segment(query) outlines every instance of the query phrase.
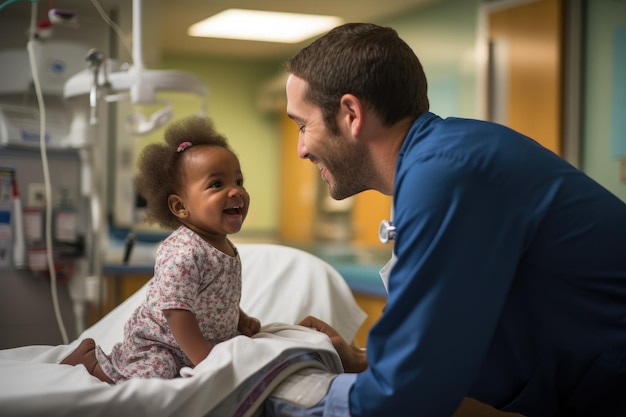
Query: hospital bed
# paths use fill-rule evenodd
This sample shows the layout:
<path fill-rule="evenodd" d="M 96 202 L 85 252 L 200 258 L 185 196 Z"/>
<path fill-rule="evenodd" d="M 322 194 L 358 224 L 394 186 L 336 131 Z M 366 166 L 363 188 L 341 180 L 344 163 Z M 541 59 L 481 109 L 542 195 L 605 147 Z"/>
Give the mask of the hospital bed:
<path fill-rule="evenodd" d="M 83 338 L 91 337 L 107 351 L 122 338 L 124 325 L 131 313 L 144 297 L 145 286 L 84 332 L 69 345 L 49 346 L 29 346 L 0 350 L 0 415 L 5 416 L 134 416 L 208 416 L 259 416 L 263 399 L 286 377 L 307 368 L 323 370 L 327 372 L 341 372 L 341 362 L 325 334 L 293 324 L 307 315 L 314 315 L 332 324 L 346 340 L 352 340 L 365 318 L 365 314 L 356 303 L 349 288 L 339 273 L 324 261 L 302 250 L 279 245 L 246 243 L 237 245 L 242 259 L 243 283 L 241 306 L 247 313 L 260 319 L 263 326 L 261 332 L 252 338 L 239 336 L 217 345 L 206 359 L 193 369 L 183 368 L 181 377 L 172 380 L 154 379 L 134 379 L 111 386 L 90 375 L 83 366 L 58 365 L 59 361 L 72 351 Z"/>

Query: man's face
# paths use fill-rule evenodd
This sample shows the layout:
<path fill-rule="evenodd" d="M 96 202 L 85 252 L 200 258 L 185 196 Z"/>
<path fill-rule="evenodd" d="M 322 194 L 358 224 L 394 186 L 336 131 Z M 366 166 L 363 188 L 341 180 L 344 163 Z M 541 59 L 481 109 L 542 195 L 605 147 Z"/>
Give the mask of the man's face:
<path fill-rule="evenodd" d="M 287 115 L 298 124 L 299 135 L 297 152 L 299 157 L 303 159 L 308 159 L 320 169 L 322 179 L 328 184 L 331 197 L 337 200 L 341 200 L 370 188 L 366 186 L 367 179 L 371 174 L 367 150 L 354 138 L 349 137 L 346 129 L 339 123 L 339 135 L 332 135 L 325 125 L 320 107 L 305 100 L 305 93 L 308 85 L 306 81 L 291 74 L 288 79 L 286 88 L 287 98 Z"/>

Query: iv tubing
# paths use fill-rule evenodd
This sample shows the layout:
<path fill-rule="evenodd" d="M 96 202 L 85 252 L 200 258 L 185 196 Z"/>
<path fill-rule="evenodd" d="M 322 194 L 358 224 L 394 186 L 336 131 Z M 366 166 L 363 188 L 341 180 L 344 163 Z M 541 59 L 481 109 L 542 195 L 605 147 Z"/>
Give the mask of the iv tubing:
<path fill-rule="evenodd" d="M 56 319 L 62 338 L 64 345 L 69 343 L 67 334 L 60 310 L 57 291 L 57 286 L 56 271 L 54 265 L 51 230 L 52 216 L 52 207 L 50 178 L 45 139 L 46 135 L 46 118 L 45 107 L 35 58 L 34 47 L 35 42 L 33 38 L 35 32 L 32 32 L 27 45 L 32 76 L 38 103 L 40 116 L 40 148 L 44 179 L 46 202 L 46 230 L 45 234 L 46 240 L 48 268 L 50 275 L 50 283 L 53 305 Z M 31 7 L 32 13 L 32 22 L 37 13 L 37 6 L 34 2 Z"/>
<path fill-rule="evenodd" d="M 122 43 L 128 54 L 132 58 L 133 53 L 130 46 L 124 34 L 119 26 L 114 22 L 112 20 L 101 7 L 97 0 L 91 0 L 91 2 L 101 17 L 109 27 L 113 29 L 118 36 L 119 39 Z M 106 65 L 105 70 L 106 72 Z"/>
<path fill-rule="evenodd" d="M 0 10 L 9 5 L 17 2 L 21 0 L 8 0 L 1 4 L 0 5 Z M 40 0 L 38 0 L 24 0 L 22 1 L 36 2 Z"/>

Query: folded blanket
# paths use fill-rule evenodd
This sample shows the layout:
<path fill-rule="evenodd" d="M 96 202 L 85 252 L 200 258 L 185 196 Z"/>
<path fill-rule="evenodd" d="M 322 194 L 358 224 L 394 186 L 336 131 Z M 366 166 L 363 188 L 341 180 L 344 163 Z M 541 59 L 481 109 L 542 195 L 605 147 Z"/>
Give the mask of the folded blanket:
<path fill-rule="evenodd" d="M 304 369 L 318 369 L 330 374 L 341 373 L 343 369 L 340 359 L 326 335 L 308 328 L 280 323 L 272 323 L 261 328 L 260 332 L 251 338 L 240 336 L 215 346 L 211 354 L 194 368 L 183 368 L 180 375 L 184 377 L 192 377 L 202 374 L 211 374 L 218 383 L 215 394 L 224 398 L 212 409 L 206 416 L 224 417 L 222 416 L 245 417 L 254 415 L 259 411 L 264 399 L 286 378 Z"/>
<path fill-rule="evenodd" d="M 88 374 L 85 368 L 49 363 L 66 353 L 59 347 L 27 347 L 0 351 L 0 408 L 3 416 L 30 416 L 34 415 L 59 416 L 165 416 L 183 415 L 187 417 L 216 416 L 252 416 L 258 414 L 263 400 L 276 385 L 289 375 L 309 366 L 333 373 L 343 372 L 341 362 L 329 339 L 325 334 L 301 326 L 278 324 L 266 325 L 252 338 L 239 336 L 216 345 L 208 357 L 193 369 L 185 368 L 181 371 L 183 377 L 171 380 L 157 379 L 132 379 L 111 387 Z"/>

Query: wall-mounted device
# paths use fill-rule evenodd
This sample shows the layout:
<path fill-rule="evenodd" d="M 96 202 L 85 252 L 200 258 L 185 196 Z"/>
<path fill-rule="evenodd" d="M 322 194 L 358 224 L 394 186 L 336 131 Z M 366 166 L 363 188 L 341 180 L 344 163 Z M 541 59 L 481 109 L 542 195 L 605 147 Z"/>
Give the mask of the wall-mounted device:
<path fill-rule="evenodd" d="M 8 49 L 0 52 L 0 65 L 3 75 L 0 79 L 0 146 L 6 145 L 37 148 L 40 144 L 40 117 L 33 85 L 28 55 L 26 49 Z M 42 91 L 46 104 L 46 143 L 50 149 L 71 147 L 68 138 L 70 127 L 69 111 L 61 96 L 66 81 L 84 68 L 84 53 L 87 47 L 77 42 L 48 40 L 34 45 L 38 72 Z"/>

